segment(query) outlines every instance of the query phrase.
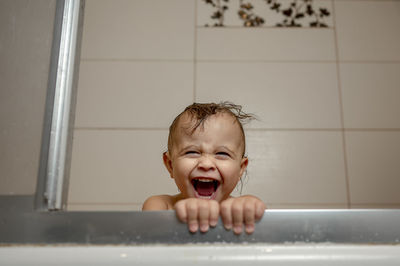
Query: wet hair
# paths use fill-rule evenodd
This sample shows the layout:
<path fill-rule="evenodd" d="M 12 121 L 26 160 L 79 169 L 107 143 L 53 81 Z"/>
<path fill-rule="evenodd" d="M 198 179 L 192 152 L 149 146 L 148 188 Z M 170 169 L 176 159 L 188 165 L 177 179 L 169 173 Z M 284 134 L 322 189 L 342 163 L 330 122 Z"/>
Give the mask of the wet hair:
<path fill-rule="evenodd" d="M 221 113 L 226 113 L 232 116 L 238 124 L 240 128 L 244 147 L 242 156 L 244 156 L 245 150 L 245 134 L 242 125 L 256 118 L 253 114 L 246 113 L 242 111 L 242 106 L 234 104 L 230 102 L 222 102 L 220 103 L 194 103 L 186 107 L 183 112 L 178 115 L 174 120 L 169 128 L 168 145 L 168 150 L 171 151 L 173 144 L 173 137 L 175 134 L 180 119 L 182 115 L 187 114 L 191 117 L 192 121 L 195 121 L 194 125 L 187 129 L 190 129 L 189 133 L 193 134 L 198 127 L 204 127 L 204 123 L 210 116 Z"/>

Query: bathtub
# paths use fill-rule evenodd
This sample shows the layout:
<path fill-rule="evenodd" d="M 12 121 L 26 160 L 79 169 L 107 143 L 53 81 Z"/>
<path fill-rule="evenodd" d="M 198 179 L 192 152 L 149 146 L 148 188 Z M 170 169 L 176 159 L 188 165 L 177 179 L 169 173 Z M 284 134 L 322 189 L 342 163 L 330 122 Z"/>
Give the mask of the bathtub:
<path fill-rule="evenodd" d="M 362 245 L 308 244 L 232 244 L 211 243 L 207 244 L 161 245 L 126 246 L 28 246 L 4 247 L 0 248 L 0 265 L 58 265 L 62 266 L 73 265 L 183 265 L 273 265 L 347 265 L 351 266 L 366 265 L 400 265 L 400 250 L 399 246 L 381 245 Z"/>
<path fill-rule="evenodd" d="M 191 265 L 300 265 L 356 265 L 400 265 L 400 210 L 267 210 L 262 220 L 257 224 L 255 233 L 251 235 L 242 234 L 238 236 L 224 229 L 221 221 L 207 233 L 189 234 L 186 225 L 178 221 L 173 211 L 147 212 L 43 212 L 31 210 L 26 204 L 12 203 L 0 199 L 0 265 Z"/>

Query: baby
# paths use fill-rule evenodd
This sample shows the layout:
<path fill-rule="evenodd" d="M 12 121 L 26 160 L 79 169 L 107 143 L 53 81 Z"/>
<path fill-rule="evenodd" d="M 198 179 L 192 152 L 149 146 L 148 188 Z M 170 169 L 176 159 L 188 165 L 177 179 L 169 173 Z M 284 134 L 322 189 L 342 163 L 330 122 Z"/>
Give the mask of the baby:
<path fill-rule="evenodd" d="M 245 232 L 249 234 L 253 232 L 255 223 L 262 217 L 266 207 L 264 203 L 256 197 L 249 195 L 237 197 L 230 197 L 231 193 L 240 180 L 248 165 L 248 159 L 245 155 L 245 137 L 242 122 L 254 117 L 241 111 L 241 106 L 226 102 L 218 104 L 213 103 L 201 104 L 195 103 L 189 106 L 175 118 L 169 129 L 168 151 L 163 154 L 164 164 L 179 189 L 180 193 L 176 195 L 159 195 L 148 198 L 143 205 L 142 210 L 166 210 L 175 209 L 178 219 L 188 224 L 189 231 L 193 233 L 197 231 L 206 232 L 212 227 L 216 226 L 220 214 L 224 225 L 227 230 L 233 229 L 235 234 L 241 234 L 244 224 Z"/>

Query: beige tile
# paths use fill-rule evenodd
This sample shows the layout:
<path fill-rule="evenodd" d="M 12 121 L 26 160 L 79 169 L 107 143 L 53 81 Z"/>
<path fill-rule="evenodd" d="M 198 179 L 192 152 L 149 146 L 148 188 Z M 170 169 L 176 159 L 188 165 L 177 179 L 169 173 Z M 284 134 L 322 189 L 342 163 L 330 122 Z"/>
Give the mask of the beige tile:
<path fill-rule="evenodd" d="M 67 207 L 67 211 L 141 211 L 142 205 L 142 203 L 134 204 L 136 203 L 116 204 L 110 204 L 106 203 L 102 204 L 101 203 L 97 204 L 76 204 L 69 202 Z"/>
<path fill-rule="evenodd" d="M 291 204 L 287 204 L 271 203 L 273 204 L 268 204 L 267 207 L 269 209 L 313 209 L 317 210 L 330 209 L 348 209 L 347 204 L 341 203 L 343 204 L 316 204 L 318 203 L 312 204 L 313 203 L 307 204 L 294 204 L 296 203 Z"/>
<path fill-rule="evenodd" d="M 334 45 L 334 34 L 333 29 L 281 28 L 199 28 L 197 32 L 197 60 L 254 60 L 258 61 L 267 60 L 300 61 L 332 61 L 336 59 Z"/>
<path fill-rule="evenodd" d="M 80 67 L 80 78 L 78 88 L 78 93 L 76 117 L 76 127 L 168 127 L 172 120 L 184 107 L 193 101 L 193 64 L 181 62 L 115 62 L 83 61 Z"/>
<path fill-rule="evenodd" d="M 346 140 L 348 159 L 348 168 L 350 185 L 351 205 L 370 204 L 380 205 L 391 204 L 400 204 L 400 195 L 399 191 L 400 183 L 400 166 L 399 162 L 400 154 L 400 132 L 362 132 L 346 132 Z"/>
<path fill-rule="evenodd" d="M 371 60 L 400 61 L 400 1 L 335 1 L 336 25 L 340 60 Z"/>
<path fill-rule="evenodd" d="M 278 206 L 301 206 L 305 207 L 326 206 L 345 207 L 347 203 L 343 148 L 341 132 L 299 131 L 247 131 L 247 139 L 249 163 L 247 177 L 244 185 L 242 194 L 255 194 L 265 201 L 267 205 Z"/>
<path fill-rule="evenodd" d="M 352 128 L 400 128 L 400 104 L 399 106 L 400 92 L 399 88 L 400 80 L 400 63 L 378 64 L 354 64 L 346 63 L 340 65 L 343 101 L 344 117 L 344 121 L 345 127 Z"/>
<path fill-rule="evenodd" d="M 351 207 L 353 209 L 400 209 L 400 204 L 352 204 Z"/>
<path fill-rule="evenodd" d="M 0 195 L 33 195 L 35 192 L 40 160 L 41 138 L 41 133 L 42 127 L 40 126 L 43 121 L 42 117 L 40 117 L 30 114 L 26 115 L 33 118 L 36 120 L 26 121 L 18 121 L 15 125 L 10 125 L 6 128 L 0 127 L 0 167 L 1 171 L 0 178 Z M 37 122 L 38 126 L 32 125 L 28 125 L 32 122 Z"/>
<path fill-rule="evenodd" d="M 82 58 L 111 59 L 164 59 L 187 60 L 193 59 L 195 18 L 194 20 L 195 4 L 194 0 L 171 0 L 167 1 L 161 0 L 118 0 L 114 1 L 100 0 L 91 1 L 86 1 L 83 36 L 82 53 Z"/>
<path fill-rule="evenodd" d="M 167 142 L 167 130 L 159 131 L 144 131 L 94 130 L 75 130 L 72 158 L 71 174 L 69 191 L 68 206 L 80 204 L 87 205 L 108 205 L 113 204 L 120 205 L 133 204 L 141 204 L 147 197 L 157 194 L 173 194 L 177 192 L 174 182 L 170 177 L 162 162 L 162 153 L 166 150 Z"/>
<path fill-rule="evenodd" d="M 39 159 L 45 107 L 53 31 L 53 25 L 56 5 L 55 1 L 0 1 L 0 172 L 0 195 L 33 195 L 35 192 L 39 166 Z"/>
<path fill-rule="evenodd" d="M 259 117 L 259 121 L 253 121 L 249 126 L 255 128 L 341 128 L 338 90 L 335 64 L 327 63 L 220 63 L 213 63 L 199 63 L 197 69 L 197 83 L 196 100 L 201 102 L 229 100 L 244 106 L 244 110 L 255 114 Z"/>

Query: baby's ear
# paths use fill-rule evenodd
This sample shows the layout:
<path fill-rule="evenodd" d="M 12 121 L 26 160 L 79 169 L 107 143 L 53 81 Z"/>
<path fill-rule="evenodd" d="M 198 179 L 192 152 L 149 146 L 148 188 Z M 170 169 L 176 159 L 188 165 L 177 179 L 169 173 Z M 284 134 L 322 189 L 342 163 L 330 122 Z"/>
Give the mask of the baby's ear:
<path fill-rule="evenodd" d="M 241 163 L 240 176 L 241 178 L 243 174 L 247 168 L 248 164 L 248 159 L 246 156 L 242 158 Z"/>
<path fill-rule="evenodd" d="M 172 169 L 173 171 L 172 164 L 172 160 L 170 158 L 169 152 L 164 152 L 163 155 L 163 161 L 165 166 L 170 174 L 171 178 L 173 178 L 172 173 L 173 173 Z"/>

